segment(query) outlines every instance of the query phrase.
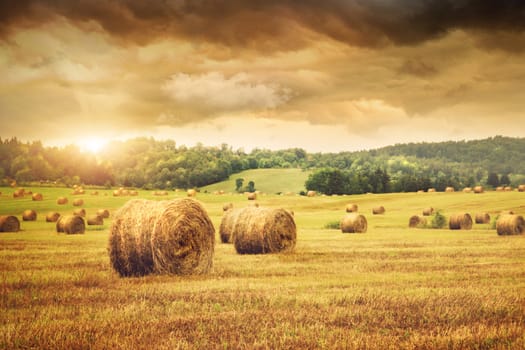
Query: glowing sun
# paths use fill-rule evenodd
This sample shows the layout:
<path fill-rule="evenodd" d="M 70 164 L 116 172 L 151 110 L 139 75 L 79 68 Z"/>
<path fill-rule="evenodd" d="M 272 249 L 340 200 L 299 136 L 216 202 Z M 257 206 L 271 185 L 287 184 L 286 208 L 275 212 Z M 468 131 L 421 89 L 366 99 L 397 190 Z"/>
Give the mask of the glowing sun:
<path fill-rule="evenodd" d="M 107 142 L 108 141 L 98 138 L 90 138 L 84 140 L 80 142 L 80 147 L 83 151 L 87 151 L 93 153 L 98 153 L 104 147 Z"/>

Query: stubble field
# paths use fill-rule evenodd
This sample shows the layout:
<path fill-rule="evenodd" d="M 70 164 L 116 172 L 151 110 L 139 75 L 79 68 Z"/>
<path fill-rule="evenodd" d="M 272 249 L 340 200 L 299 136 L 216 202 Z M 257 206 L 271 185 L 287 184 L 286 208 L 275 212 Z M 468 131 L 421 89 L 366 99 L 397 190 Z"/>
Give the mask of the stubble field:
<path fill-rule="evenodd" d="M 100 195 L 71 196 L 71 189 L 31 188 L 44 194 L 44 201 L 34 203 L 30 197 L 12 199 L 12 189 L 0 188 L 0 213 L 21 216 L 24 209 L 35 209 L 39 215 L 36 222 L 21 222 L 22 232 L 0 234 L 0 348 L 13 349 L 336 349 L 525 349 L 525 236 L 498 236 L 490 224 L 475 224 L 470 231 L 453 231 L 446 229 L 408 229 L 408 218 L 429 206 L 442 210 L 444 216 L 463 211 L 472 214 L 487 211 L 493 217 L 503 209 L 525 216 L 525 193 L 514 192 L 397 194 L 319 197 L 260 195 L 257 201 L 261 206 L 293 209 L 298 230 L 297 248 L 291 254 L 237 255 L 232 244 L 221 244 L 218 234 L 223 204 L 231 202 L 237 207 L 252 205 L 243 195 L 198 193 L 197 198 L 206 208 L 215 226 L 217 239 L 212 273 L 204 276 L 185 277 L 153 275 L 139 278 L 120 278 L 110 267 L 107 246 L 111 216 L 102 227 L 88 226 L 84 235 L 56 234 L 54 224 L 45 222 L 45 214 L 53 209 L 64 214 L 73 212 L 72 198 L 83 198 L 88 214 L 105 207 L 112 213 L 132 197 L 113 197 L 110 190 L 98 190 Z M 324 228 L 327 224 L 342 219 L 347 203 L 356 203 L 369 222 L 366 234 L 343 234 L 338 230 Z M 139 197 L 156 200 L 186 197 L 184 192 L 170 192 L 167 197 L 153 197 L 153 192 L 139 191 Z M 386 209 L 385 215 L 372 215 L 372 207 L 382 204 Z M 70 201 L 65 207 L 56 205 L 57 196 L 67 196 Z"/>

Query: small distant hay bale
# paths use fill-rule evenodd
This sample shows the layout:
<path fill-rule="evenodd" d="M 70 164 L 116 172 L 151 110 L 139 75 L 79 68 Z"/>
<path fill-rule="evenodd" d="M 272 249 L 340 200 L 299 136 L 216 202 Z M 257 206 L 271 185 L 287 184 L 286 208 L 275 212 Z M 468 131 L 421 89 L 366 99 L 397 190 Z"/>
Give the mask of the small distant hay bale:
<path fill-rule="evenodd" d="M 56 212 L 49 212 L 46 216 L 46 222 L 56 222 L 60 217 L 60 213 Z"/>
<path fill-rule="evenodd" d="M 94 191 L 90 194 L 93 196 L 98 196 L 99 194 L 99 192 L 98 191 Z"/>
<path fill-rule="evenodd" d="M 350 213 L 343 217 L 340 223 L 340 227 L 343 233 L 366 233 L 367 229 L 367 221 L 364 215 L 354 213 Z"/>
<path fill-rule="evenodd" d="M 498 218 L 496 224 L 496 228 L 498 235 L 517 235 L 525 233 L 525 221 L 523 216 L 517 215 L 503 215 Z"/>
<path fill-rule="evenodd" d="M 110 231 L 109 244 L 109 255 L 112 266 L 121 276 L 141 276 L 151 273 L 186 275 L 207 273 L 211 269 L 213 260 L 215 237 L 215 232 L 212 222 L 203 206 L 198 201 L 189 198 L 166 201 L 154 201 L 135 199 L 129 201 L 115 213 Z"/>
<path fill-rule="evenodd" d="M 74 207 L 75 206 L 82 206 L 84 204 L 84 200 L 79 198 L 75 199 L 74 199 L 72 203 Z"/>
<path fill-rule="evenodd" d="M 97 210 L 97 211 L 96 215 L 101 216 L 103 218 L 109 218 L 110 214 L 109 210 L 105 209 L 101 209 Z"/>
<path fill-rule="evenodd" d="M 423 216 L 418 215 L 414 215 L 410 217 L 409 222 L 409 227 L 412 228 L 421 228 L 425 226 L 426 224 L 426 218 Z"/>
<path fill-rule="evenodd" d="M 423 209 L 422 213 L 424 217 L 425 216 L 429 216 L 433 214 L 434 210 L 434 208 L 433 207 L 430 207 Z"/>
<path fill-rule="evenodd" d="M 475 216 L 475 223 L 478 224 L 486 224 L 490 223 L 490 216 L 488 213 L 484 212 L 485 213 L 477 213 Z"/>
<path fill-rule="evenodd" d="M 227 211 L 231 209 L 233 209 L 233 203 L 229 202 L 231 203 L 227 203 L 223 205 L 223 211 Z"/>
<path fill-rule="evenodd" d="M 43 199 L 43 195 L 40 193 L 34 193 L 32 196 L 32 200 L 35 201 L 42 201 Z"/>
<path fill-rule="evenodd" d="M 418 194 L 423 193 L 424 193 L 424 190 L 418 190 L 417 192 Z"/>
<path fill-rule="evenodd" d="M 445 192 L 448 193 L 455 192 L 455 191 L 454 187 L 448 186 L 450 187 L 446 187 Z"/>
<path fill-rule="evenodd" d="M 122 192 L 119 190 L 114 190 L 113 192 L 113 196 L 116 197 L 118 197 L 122 195 Z"/>
<path fill-rule="evenodd" d="M 514 211 L 510 210 L 502 210 L 501 212 L 500 210 L 500 215 L 513 215 L 515 214 Z"/>
<path fill-rule="evenodd" d="M 85 231 L 85 223 L 83 217 L 75 215 L 71 215 L 67 216 L 62 216 L 57 220 L 56 225 L 56 229 L 57 233 L 76 234 L 83 234 Z"/>
<path fill-rule="evenodd" d="M 504 191 L 507 192 L 508 192 L 512 191 L 512 187 L 510 186 L 506 186 L 505 188 L 504 186 Z"/>
<path fill-rule="evenodd" d="M 58 197 L 57 200 L 57 204 L 60 205 L 64 205 L 68 203 L 68 199 L 65 197 Z"/>
<path fill-rule="evenodd" d="M 316 195 L 316 191 L 311 190 L 307 192 L 307 197 L 315 197 Z"/>
<path fill-rule="evenodd" d="M 238 254 L 260 254 L 284 252 L 289 252 L 293 250 L 296 244 L 297 234 L 296 224 L 292 215 L 284 209 L 277 209 L 258 207 L 247 207 L 239 210 L 238 216 L 232 231 L 234 245 Z"/>
<path fill-rule="evenodd" d="M 498 186 L 497 188 L 496 186 L 496 191 L 499 192 L 503 192 L 504 191 L 504 187 L 502 186 Z"/>
<path fill-rule="evenodd" d="M 194 189 L 188 189 L 187 192 L 187 196 L 190 197 L 195 197 L 197 193 L 198 192 Z"/>
<path fill-rule="evenodd" d="M 73 214 L 75 216 L 85 217 L 86 216 L 86 212 L 84 208 L 76 208 L 78 209 L 74 209 Z"/>
<path fill-rule="evenodd" d="M 478 194 L 483 193 L 484 193 L 484 189 L 483 186 L 475 186 L 474 189 L 474 193 Z"/>
<path fill-rule="evenodd" d="M 449 229 L 454 230 L 470 230 L 472 227 L 473 222 L 471 217 L 470 214 L 466 213 L 457 213 L 451 215 L 449 221 Z"/>
<path fill-rule="evenodd" d="M 427 192 L 429 193 L 433 193 L 437 191 L 436 190 L 435 188 L 428 188 Z"/>
<path fill-rule="evenodd" d="M 89 216 L 88 216 L 86 221 L 88 225 L 103 225 L 104 223 L 104 221 L 102 217 L 98 215 L 91 215 Z"/>
<path fill-rule="evenodd" d="M 472 192 L 472 188 L 470 187 L 465 187 L 463 190 L 464 193 L 470 193 Z"/>
<path fill-rule="evenodd" d="M 257 193 L 253 192 L 251 192 L 247 194 L 247 199 L 250 200 L 256 200 L 257 198 Z"/>
<path fill-rule="evenodd" d="M 74 188 L 74 189 L 72 193 L 70 194 L 75 195 L 81 195 L 85 193 L 84 189 L 81 187 L 77 187 L 79 186 L 75 187 Z"/>
<path fill-rule="evenodd" d="M 35 221 L 37 218 L 37 214 L 35 210 L 28 209 L 23 212 L 22 217 L 23 221 Z"/>
<path fill-rule="evenodd" d="M 132 196 L 138 196 L 138 191 L 134 190 L 130 190 L 132 191 L 129 191 L 129 195 Z"/>
<path fill-rule="evenodd" d="M 350 203 L 352 204 L 347 204 L 346 208 L 346 212 L 348 213 L 357 212 L 358 210 L 358 205 L 354 203 Z"/>
<path fill-rule="evenodd" d="M 120 190 L 121 192 L 121 196 L 129 196 L 129 192 L 130 194 L 129 190 L 125 189 Z"/>
<path fill-rule="evenodd" d="M 518 191 L 521 192 L 525 192 L 525 184 L 522 184 L 518 186 Z"/>
<path fill-rule="evenodd" d="M 4 216 L 0 216 L 0 232 L 18 232 L 20 229 L 20 223 L 17 217 L 16 216 L 6 215 L 2 215 Z"/>
<path fill-rule="evenodd" d="M 13 192 L 13 198 L 20 198 L 24 197 L 25 193 L 25 189 L 21 188 L 18 189 Z"/>
<path fill-rule="evenodd" d="M 379 207 L 374 207 L 372 210 L 372 212 L 374 215 L 378 215 L 386 213 L 385 212 L 385 208 L 382 206 L 377 206 Z"/>

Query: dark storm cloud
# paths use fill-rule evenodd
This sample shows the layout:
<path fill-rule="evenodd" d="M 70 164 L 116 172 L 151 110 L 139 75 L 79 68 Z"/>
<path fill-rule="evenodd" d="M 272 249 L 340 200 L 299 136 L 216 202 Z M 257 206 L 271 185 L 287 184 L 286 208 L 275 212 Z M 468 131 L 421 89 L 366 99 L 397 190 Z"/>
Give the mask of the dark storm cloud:
<path fill-rule="evenodd" d="M 95 23 L 111 36 L 124 41 L 142 43 L 166 37 L 207 41 L 230 46 L 258 48 L 262 46 L 276 49 L 306 45 L 308 40 L 305 36 L 294 32 L 298 27 L 348 44 L 363 46 L 380 46 L 389 42 L 404 45 L 414 45 L 433 38 L 439 37 L 454 29 L 472 30 L 485 33 L 496 32 L 522 32 L 525 28 L 525 2 L 521 0 L 488 1 L 484 0 L 306 0 L 299 1 L 255 0 L 160 0 L 154 1 L 132 0 L 111 1 L 101 0 L 63 0 L 47 1 L 25 0 L 5 0 L 0 3 L 0 35 L 5 39 L 19 28 L 32 27 L 63 17 L 81 27 Z M 290 37 L 294 37 L 294 42 L 290 42 Z M 514 48 L 505 46 L 508 51 Z"/>

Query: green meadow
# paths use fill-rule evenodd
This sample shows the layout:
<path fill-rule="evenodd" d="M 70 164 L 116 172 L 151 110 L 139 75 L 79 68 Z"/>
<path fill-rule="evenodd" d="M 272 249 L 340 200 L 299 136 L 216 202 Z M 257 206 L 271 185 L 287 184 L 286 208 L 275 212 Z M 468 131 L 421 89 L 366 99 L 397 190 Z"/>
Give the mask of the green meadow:
<path fill-rule="evenodd" d="M 21 232 L 0 234 L 0 348 L 7 349 L 519 349 L 525 348 L 525 236 L 498 236 L 490 224 L 474 224 L 472 230 L 455 232 L 447 229 L 408 229 L 408 219 L 430 205 L 447 216 L 458 212 L 487 212 L 494 218 L 500 210 L 510 210 L 525 216 L 525 193 L 515 192 L 457 193 L 410 193 L 307 197 L 274 193 L 301 190 L 301 184 L 294 180 L 287 184 L 285 175 L 275 174 L 271 181 L 248 174 L 239 175 L 265 192 L 256 199 L 259 205 L 293 210 L 298 231 L 296 249 L 290 254 L 238 255 L 231 244 L 221 244 L 218 236 L 223 204 L 232 202 L 236 208 L 254 204 L 244 196 L 236 194 L 212 195 L 215 190 L 233 191 L 236 176 L 229 183 L 209 186 L 195 197 L 206 207 L 216 229 L 216 241 L 213 270 L 209 275 L 188 277 L 153 275 L 137 278 L 120 278 L 110 267 L 107 247 L 111 216 L 101 227 L 89 226 L 81 236 L 55 233 L 55 223 L 45 223 L 46 212 L 73 213 L 73 198 L 83 198 L 88 215 L 101 208 L 109 209 L 112 214 L 132 197 L 113 197 L 110 190 L 97 190 L 100 194 L 71 195 L 72 190 L 64 188 L 25 188 L 43 194 L 44 201 L 34 202 L 30 196 L 13 200 L 11 188 L 0 188 L 0 215 L 16 215 L 21 221 Z M 368 222 L 368 232 L 363 234 L 342 234 L 339 230 L 324 228 L 330 223 L 342 219 L 347 203 L 356 203 Z M 166 197 L 153 196 L 153 191 L 139 191 L 139 197 L 154 200 L 183 198 L 187 193 L 171 191 Z M 22 222 L 21 215 L 25 209 L 35 209 L 38 214 L 36 222 Z M 386 207 L 385 215 L 372 215 L 372 208 L 379 205 Z M 57 196 L 68 196 L 69 204 L 56 205 Z M 286 184 L 278 188 L 270 185 L 281 180 Z"/>

